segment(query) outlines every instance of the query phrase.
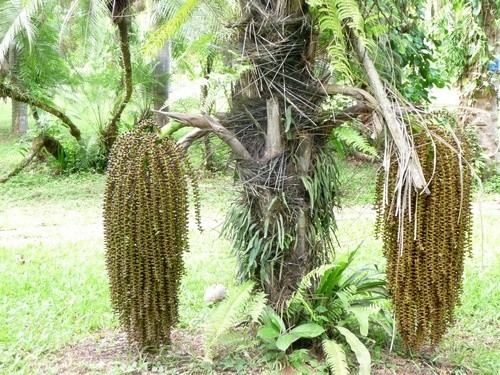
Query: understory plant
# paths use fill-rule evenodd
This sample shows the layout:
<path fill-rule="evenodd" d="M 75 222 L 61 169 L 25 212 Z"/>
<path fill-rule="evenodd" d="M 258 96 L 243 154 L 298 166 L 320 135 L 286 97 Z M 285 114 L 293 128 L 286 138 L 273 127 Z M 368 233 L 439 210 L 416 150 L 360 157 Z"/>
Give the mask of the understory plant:
<path fill-rule="evenodd" d="M 326 364 L 334 374 L 348 374 L 348 365 L 347 347 L 353 352 L 359 365 L 359 374 L 369 374 L 371 365 L 371 355 L 363 342 L 368 336 L 370 323 L 378 324 L 390 335 L 391 329 L 386 321 L 382 305 L 387 297 L 383 275 L 376 268 L 364 266 L 352 272 L 348 269 L 355 257 L 356 252 L 352 252 L 338 262 L 318 267 L 303 277 L 296 291 L 286 302 L 280 315 L 276 310 L 266 304 L 262 291 L 252 297 L 253 282 L 245 282 L 225 301 L 217 309 L 208 325 L 205 346 L 210 359 L 214 359 L 214 349 L 224 342 L 226 334 L 236 326 L 241 327 L 246 325 L 252 333 L 251 327 L 257 325 L 255 344 L 262 353 L 264 360 L 294 367 L 300 371 L 305 371 L 311 366 L 319 369 L 322 365 L 308 352 L 312 348 L 322 346 Z"/>

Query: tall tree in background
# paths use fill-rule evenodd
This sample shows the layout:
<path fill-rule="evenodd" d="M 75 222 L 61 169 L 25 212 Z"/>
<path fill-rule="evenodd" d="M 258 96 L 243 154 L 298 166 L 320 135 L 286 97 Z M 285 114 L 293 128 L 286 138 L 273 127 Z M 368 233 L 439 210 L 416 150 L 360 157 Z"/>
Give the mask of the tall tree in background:
<path fill-rule="evenodd" d="M 59 50 L 60 41 L 59 32 L 78 11 L 78 5 L 82 5 L 87 16 L 85 28 L 87 32 L 96 15 L 101 18 L 110 16 L 117 29 L 120 49 L 122 78 L 118 87 L 118 96 L 111 111 L 109 119 L 103 127 L 101 134 L 104 146 L 102 152 L 105 158 L 117 136 L 122 116 L 132 94 L 132 70 L 129 37 L 131 18 L 129 1 L 109 1 L 93 0 L 89 3 L 85 2 L 75 2 L 67 9 L 61 8 L 54 2 L 28 1 L 26 4 L 18 0 L 10 0 L 16 7 L 5 4 L 0 7 L 0 14 L 6 16 L 1 24 L 5 31 L 0 44 L 0 64 L 5 61 L 9 46 L 16 40 L 23 46 L 22 63 L 19 63 L 19 73 L 15 78 L 22 78 L 22 86 L 4 77 L 0 83 L 0 97 L 7 97 L 30 105 L 55 116 L 68 128 L 70 133 L 78 143 L 79 150 L 83 158 L 87 157 L 86 146 L 79 128 L 52 100 L 66 85 L 71 86 L 70 78 L 70 64 Z M 33 139 L 32 148 L 23 160 L 6 176 L 0 179 L 2 183 L 18 173 L 44 148 L 58 159 L 64 146 L 41 127 L 40 134 Z M 76 76 L 82 76 L 74 66 L 71 67 Z M 60 17 L 62 13 L 67 13 L 62 24 Z M 40 64 L 40 61 L 50 61 L 50 64 Z M 78 46 L 72 39 L 69 43 Z"/>
<path fill-rule="evenodd" d="M 436 19 L 436 36 L 442 38 L 441 56 L 440 60 L 443 73 L 447 72 L 452 80 L 459 86 L 461 106 L 464 110 L 464 122 L 476 128 L 480 144 L 488 157 L 492 161 L 500 162 L 499 141 L 498 105 L 499 99 L 499 80 L 497 72 L 488 71 L 489 64 L 496 58 L 500 58 L 500 0 L 476 0 L 470 1 L 456 0 L 448 2 L 434 4 Z"/>
<path fill-rule="evenodd" d="M 500 0 L 482 0 L 480 1 L 471 1 L 470 8 L 473 17 L 481 31 L 470 44 L 472 55 L 474 50 L 473 43 L 477 44 L 483 51 L 477 58 L 471 57 L 464 67 L 460 80 L 463 94 L 462 103 L 466 106 L 471 106 L 478 110 L 468 116 L 468 120 L 478 129 L 479 142 L 491 160 L 500 162 L 498 112 L 499 108 L 499 80 L 497 72 L 488 72 L 488 65 L 496 58 L 500 58 Z"/>
<path fill-rule="evenodd" d="M 167 40 L 159 51 L 154 71 L 155 73 L 154 107 L 155 110 L 162 110 L 169 98 L 170 87 L 171 59 L 171 41 Z M 160 126 L 164 126 L 168 122 L 168 118 L 160 113 L 156 112 L 155 115 L 156 120 Z"/>

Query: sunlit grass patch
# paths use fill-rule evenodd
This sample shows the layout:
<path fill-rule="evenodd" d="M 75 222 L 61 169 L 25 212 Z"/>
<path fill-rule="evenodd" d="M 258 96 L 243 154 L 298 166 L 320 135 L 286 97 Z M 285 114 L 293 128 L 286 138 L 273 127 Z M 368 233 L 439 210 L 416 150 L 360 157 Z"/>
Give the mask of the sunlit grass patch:
<path fill-rule="evenodd" d="M 109 306 L 101 224 L 101 205 L 105 176 L 93 174 L 64 175 L 55 177 L 37 173 L 25 173 L 0 186 L 0 344 L 0 374 L 22 373 L 34 374 L 38 364 L 67 351 L 82 339 L 105 332 L 116 336 L 117 325 Z M 476 210 L 474 234 L 474 257 L 466 261 L 462 306 L 457 309 L 457 322 L 446 337 L 435 357 L 456 365 L 462 372 L 468 369 L 477 374 L 494 374 L 499 367 L 499 292 L 500 264 L 498 260 L 500 237 L 500 213 L 493 203 L 482 206 L 483 227 Z M 204 289 L 215 282 L 231 287 L 235 284 L 236 261 L 230 252 L 230 243 L 219 236 L 221 225 L 231 201 L 237 198 L 238 184 L 234 184 L 229 176 L 201 180 L 202 217 L 204 232 L 200 234 L 193 225 L 190 231 L 191 250 L 184 256 L 186 269 L 180 297 L 180 321 L 178 326 L 184 334 L 194 337 L 202 331 L 213 309 L 203 301 Z M 381 244 L 373 235 L 374 214 L 369 205 L 367 183 L 368 173 L 364 177 L 353 181 L 351 191 L 366 191 L 366 204 L 347 207 L 337 213 L 338 223 L 338 239 L 337 254 L 344 254 L 358 247 L 357 265 L 375 263 L 383 270 L 385 262 L 381 252 Z M 203 364 L 193 357 L 170 357 L 167 353 L 163 362 L 154 362 L 167 373 L 174 373 L 178 361 L 184 368 L 203 369 Z M 141 370 L 152 367 L 138 360 L 134 365 L 133 356 L 114 359 L 116 374 L 132 369 Z M 232 362 L 232 358 L 222 358 L 218 366 L 251 366 L 255 359 L 239 357 Z M 99 373 L 99 365 L 88 363 L 87 371 Z M 350 175 L 346 164 L 344 174 Z"/>
<path fill-rule="evenodd" d="M 108 286 L 104 268 L 101 241 L 90 238 L 86 241 L 76 242 L 67 242 L 63 245 L 52 246 L 46 243 L 27 246 L 23 248 L 10 248 L 0 247 L 0 299 L 0 334 L 1 368 L 16 371 L 45 352 L 57 349 L 73 341 L 83 337 L 92 331 L 116 325 L 108 303 Z"/>
<path fill-rule="evenodd" d="M 496 374 L 500 369 L 500 257 L 500 231 L 500 210 L 491 212 L 491 203 L 484 208 L 481 219 L 478 209 L 476 213 L 474 231 L 474 248 L 473 257 L 466 260 L 465 266 L 461 304 L 456 311 L 456 323 L 451 329 L 440 348 L 439 355 L 448 357 L 456 364 L 464 367 L 477 374 Z"/>

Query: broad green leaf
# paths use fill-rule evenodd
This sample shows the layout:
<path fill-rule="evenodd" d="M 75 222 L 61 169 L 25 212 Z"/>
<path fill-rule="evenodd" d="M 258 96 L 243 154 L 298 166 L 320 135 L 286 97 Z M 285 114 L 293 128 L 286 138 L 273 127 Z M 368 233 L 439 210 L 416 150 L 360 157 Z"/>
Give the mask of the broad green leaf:
<path fill-rule="evenodd" d="M 360 334 L 363 336 L 367 336 L 368 332 L 369 324 L 369 319 L 370 311 L 365 308 L 354 307 L 350 308 L 350 310 L 355 316 L 359 324 L 360 330 Z"/>
<path fill-rule="evenodd" d="M 284 352 L 290 347 L 293 342 L 297 341 L 300 337 L 297 336 L 290 333 L 286 333 L 288 334 L 281 335 L 277 340 L 276 344 L 277 348 L 283 351 Z"/>
<path fill-rule="evenodd" d="M 272 308 L 269 307 L 265 309 L 264 316 L 268 318 L 267 319 L 269 323 L 267 325 L 271 324 L 281 333 L 285 332 L 286 330 L 285 324 L 281 318 Z"/>
<path fill-rule="evenodd" d="M 291 344 L 299 339 L 304 338 L 313 338 L 318 336 L 322 334 L 324 330 L 320 325 L 313 323 L 308 323 L 296 327 L 290 331 L 290 332 L 280 336 L 277 340 L 276 345 L 280 350 L 285 351 L 289 348 Z"/>
<path fill-rule="evenodd" d="M 328 310 L 325 306 L 321 305 L 320 305 L 315 308 L 315 311 L 319 313 L 323 313 L 328 312 Z"/>
<path fill-rule="evenodd" d="M 300 338 L 312 338 L 316 337 L 320 335 L 324 332 L 324 328 L 317 324 L 313 323 L 306 323 L 308 324 L 303 324 L 298 326 L 294 328 L 289 332 L 290 334 L 298 336 Z"/>
<path fill-rule="evenodd" d="M 274 327 L 268 326 L 264 326 L 258 329 L 257 336 L 265 341 L 269 341 L 274 339 L 278 337 L 279 335 L 279 331 L 277 331 Z"/>
<path fill-rule="evenodd" d="M 346 260 L 339 261 L 337 265 L 333 268 L 325 273 L 321 279 L 318 287 L 315 294 L 331 295 L 334 289 L 339 283 L 343 273 L 353 260 L 357 250 L 355 250 L 349 254 Z"/>
<path fill-rule="evenodd" d="M 360 364 L 359 373 L 361 375 L 369 375 L 371 370 L 371 357 L 369 352 L 365 345 L 355 336 L 352 332 L 345 328 L 340 326 L 336 326 L 339 332 L 343 335 L 350 346 L 351 350 L 354 352 L 358 362 Z"/>

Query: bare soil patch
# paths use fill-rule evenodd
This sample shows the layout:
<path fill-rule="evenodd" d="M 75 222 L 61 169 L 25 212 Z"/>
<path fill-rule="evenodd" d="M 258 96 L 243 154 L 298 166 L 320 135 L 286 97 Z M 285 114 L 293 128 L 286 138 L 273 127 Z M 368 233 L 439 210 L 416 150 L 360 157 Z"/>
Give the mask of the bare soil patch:
<path fill-rule="evenodd" d="M 49 355 L 46 361 L 40 364 L 35 371 L 40 374 L 77 375 L 112 374 L 208 374 L 225 375 L 242 373 L 235 370 L 226 369 L 222 370 L 203 361 L 202 339 L 200 335 L 179 329 L 172 332 L 172 346 L 157 355 L 147 355 L 131 348 L 127 342 L 125 335 L 118 331 L 107 330 L 99 332 L 70 346 Z M 459 369 L 450 364 L 434 362 L 430 359 L 422 358 L 408 358 L 400 357 L 395 354 L 383 353 L 380 362 L 372 367 L 372 375 L 393 375 L 397 374 L 414 375 L 472 374 L 472 372 L 462 368 Z M 299 374 L 290 367 L 286 367 L 283 371 L 275 374 Z M 244 374 L 262 374 L 261 369 L 247 370 Z"/>
<path fill-rule="evenodd" d="M 190 334 L 182 330 L 177 330 L 172 333 L 172 346 L 161 353 L 157 355 L 146 354 L 132 348 L 128 343 L 125 334 L 119 331 L 107 330 L 93 334 L 71 346 L 62 349 L 49 355 L 44 363 L 39 364 L 37 372 L 44 374 L 73 375 L 108 374 L 148 374 L 169 373 L 176 374 L 193 373 L 192 368 L 186 365 L 202 361 L 201 336 Z"/>

